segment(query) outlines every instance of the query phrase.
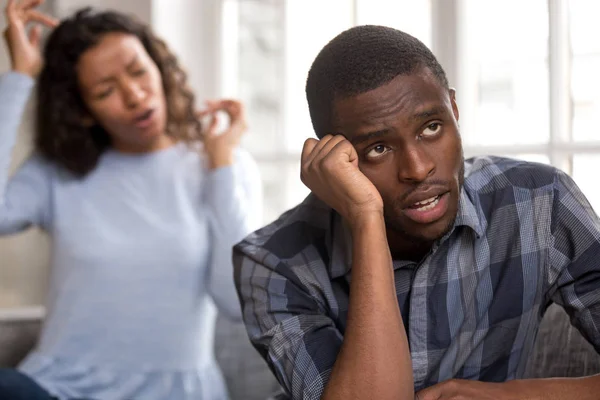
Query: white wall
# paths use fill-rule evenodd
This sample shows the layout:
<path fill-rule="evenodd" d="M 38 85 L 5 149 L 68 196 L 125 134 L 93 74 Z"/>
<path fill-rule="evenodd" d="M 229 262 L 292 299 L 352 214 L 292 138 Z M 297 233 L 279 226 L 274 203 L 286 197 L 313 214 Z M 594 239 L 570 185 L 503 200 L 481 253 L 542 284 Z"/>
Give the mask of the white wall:
<path fill-rule="evenodd" d="M 221 34 L 221 20 L 222 0 L 153 0 L 152 14 L 151 18 L 153 27 L 156 33 L 167 41 L 169 47 L 173 50 L 188 73 L 190 84 L 200 101 L 205 99 L 219 96 L 222 92 L 221 78 L 221 52 L 220 48 Z"/>
<path fill-rule="evenodd" d="M 113 9 L 123 12 L 135 14 L 138 18 L 147 23 L 150 23 L 151 19 L 152 0 L 53 0 L 54 4 L 54 11 L 57 16 L 64 17 L 70 14 L 77 9 L 89 6 L 96 8 L 102 9 L 106 8 Z"/>

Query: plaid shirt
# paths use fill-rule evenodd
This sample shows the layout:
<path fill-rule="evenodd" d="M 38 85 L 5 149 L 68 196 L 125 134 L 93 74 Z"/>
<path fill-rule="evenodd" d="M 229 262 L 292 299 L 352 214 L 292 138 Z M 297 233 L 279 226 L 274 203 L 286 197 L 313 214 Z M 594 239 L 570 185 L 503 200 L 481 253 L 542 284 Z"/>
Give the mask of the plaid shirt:
<path fill-rule="evenodd" d="M 409 341 L 413 367 L 415 391 L 451 378 L 491 381 L 504 381 L 522 377 L 544 312 L 552 301 L 564 307 L 579 330 L 600 351 L 600 221 L 576 185 L 566 174 L 549 166 L 493 157 L 482 157 L 465 161 L 465 180 L 453 229 L 433 246 L 432 252 L 419 263 L 395 260 L 393 264 L 397 297 Z M 235 278 L 250 339 L 288 393 L 295 399 L 318 399 L 324 390 L 342 342 L 347 321 L 351 259 L 351 246 L 349 233 L 339 215 L 311 195 L 301 204 L 270 225 L 249 236 L 234 248 Z"/>

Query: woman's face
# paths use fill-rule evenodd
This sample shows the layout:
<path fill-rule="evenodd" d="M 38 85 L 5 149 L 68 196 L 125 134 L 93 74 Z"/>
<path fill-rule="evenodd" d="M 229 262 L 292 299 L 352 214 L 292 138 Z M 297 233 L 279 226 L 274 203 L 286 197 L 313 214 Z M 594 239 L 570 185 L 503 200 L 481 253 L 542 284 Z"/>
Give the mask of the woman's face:
<path fill-rule="evenodd" d="M 171 141 L 166 132 L 167 116 L 166 103 L 160 71 L 138 38 L 133 35 L 121 33 L 110 33 L 103 36 L 99 43 L 82 54 L 76 66 L 81 95 L 91 115 L 87 123 L 100 125 L 110 134 L 113 148 L 125 152 L 143 152 L 156 150 L 168 146 Z"/>

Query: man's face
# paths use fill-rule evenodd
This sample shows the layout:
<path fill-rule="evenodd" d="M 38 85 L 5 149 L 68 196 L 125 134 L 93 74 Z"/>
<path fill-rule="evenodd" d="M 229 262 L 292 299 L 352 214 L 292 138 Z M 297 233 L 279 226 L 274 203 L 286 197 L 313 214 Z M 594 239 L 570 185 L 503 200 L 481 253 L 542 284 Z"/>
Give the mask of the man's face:
<path fill-rule="evenodd" d="M 424 68 L 410 75 L 400 75 L 387 84 L 368 92 L 334 101 L 332 127 L 333 133 L 343 134 L 354 146 L 358 154 L 360 169 L 376 187 L 382 196 L 387 229 L 409 240 L 419 242 L 431 242 L 441 237 L 452 228 L 457 212 L 464 171 L 462 148 L 457 121 L 459 116 L 454 91 L 445 89 L 428 69 Z"/>

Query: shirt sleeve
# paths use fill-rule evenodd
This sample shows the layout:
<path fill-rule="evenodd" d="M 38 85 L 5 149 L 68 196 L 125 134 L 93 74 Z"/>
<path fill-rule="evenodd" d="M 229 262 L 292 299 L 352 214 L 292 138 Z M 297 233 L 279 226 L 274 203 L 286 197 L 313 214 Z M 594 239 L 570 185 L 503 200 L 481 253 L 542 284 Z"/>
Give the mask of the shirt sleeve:
<path fill-rule="evenodd" d="M 254 230 L 258 229 L 262 221 L 262 187 L 260 174 L 256 163 L 248 153 L 240 149 L 236 153 L 236 158 L 233 165 L 218 168 L 209 172 L 205 193 L 205 203 L 209 209 L 209 214 L 211 222 L 211 237 L 212 241 L 210 266 L 208 273 L 208 289 L 220 312 L 232 319 L 237 320 L 242 318 L 233 280 L 232 247 Z"/>
<path fill-rule="evenodd" d="M 571 322 L 594 347 L 600 354 L 600 220 L 585 197 L 577 186 L 569 176 L 562 172 L 557 172 L 554 185 L 553 205 L 551 226 L 550 267 L 549 275 L 550 285 L 549 295 L 551 300 L 563 307 L 571 317 Z"/>
<path fill-rule="evenodd" d="M 33 225 L 40 226 L 46 228 L 49 223 L 50 185 L 48 165 L 37 156 L 31 157 L 19 168 L 13 177 L 9 179 L 9 171 L 12 152 L 15 144 L 21 119 L 33 85 L 33 79 L 21 74 L 12 72 L 0 77 L 0 235 L 18 233 Z"/>
<path fill-rule="evenodd" d="M 289 267 L 261 249 L 252 248 L 252 255 L 244 254 L 243 245 L 238 245 L 234 250 L 234 263 L 236 284 L 242 307 L 243 317 L 251 342 L 265 360 L 288 395 L 294 399 L 313 400 L 320 399 L 329 380 L 330 375 L 343 341 L 343 337 L 333 321 L 327 314 L 323 305 L 316 300 L 298 277 L 291 273 Z"/>

